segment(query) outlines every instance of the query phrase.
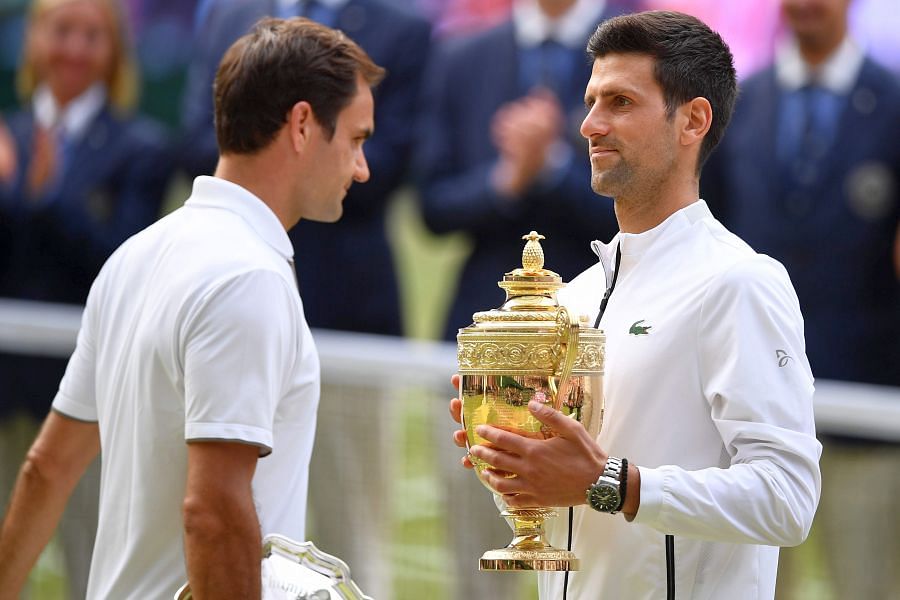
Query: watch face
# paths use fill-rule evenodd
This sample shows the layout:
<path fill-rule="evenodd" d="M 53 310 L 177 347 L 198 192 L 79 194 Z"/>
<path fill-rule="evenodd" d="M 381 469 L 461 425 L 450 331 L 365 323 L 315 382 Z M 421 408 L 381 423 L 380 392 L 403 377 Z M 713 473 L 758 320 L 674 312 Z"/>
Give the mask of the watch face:
<path fill-rule="evenodd" d="M 590 505 L 596 510 L 606 512 L 610 512 L 616 509 L 620 500 L 618 486 L 605 483 L 600 483 L 592 486 L 589 498 Z"/>

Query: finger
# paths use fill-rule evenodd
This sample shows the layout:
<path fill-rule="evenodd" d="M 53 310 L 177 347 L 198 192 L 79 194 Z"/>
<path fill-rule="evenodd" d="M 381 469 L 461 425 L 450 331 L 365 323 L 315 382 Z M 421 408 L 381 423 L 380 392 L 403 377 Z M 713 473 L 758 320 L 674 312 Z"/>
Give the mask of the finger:
<path fill-rule="evenodd" d="M 507 104 L 500 107 L 494 114 L 491 119 L 491 127 L 492 129 L 507 119 L 509 115 L 512 108 L 512 104 Z"/>
<path fill-rule="evenodd" d="M 504 495 L 503 498 L 509 508 L 534 508 L 543 506 L 543 503 L 539 502 L 535 497 L 527 494 L 512 494 L 508 495 Z"/>
<path fill-rule="evenodd" d="M 460 387 L 460 382 L 461 378 L 459 374 L 457 373 L 452 374 L 450 380 L 452 386 L 455 390 L 459 391 Z"/>
<path fill-rule="evenodd" d="M 573 439 L 578 436 L 584 429 L 580 422 L 566 416 L 551 407 L 531 399 L 528 406 L 529 410 L 535 418 L 562 437 Z"/>
<path fill-rule="evenodd" d="M 507 118 L 495 123 L 491 130 L 493 143 L 500 145 L 507 143 L 516 139 L 521 136 L 524 131 L 520 124 L 513 119 Z"/>
<path fill-rule="evenodd" d="M 456 446 L 463 448 L 467 448 L 467 436 L 465 430 L 458 430 L 453 433 L 453 440 Z"/>
<path fill-rule="evenodd" d="M 491 488 L 498 493 L 505 495 L 521 494 L 524 490 L 522 480 L 514 475 L 504 471 L 499 471 L 495 469 L 485 469 L 482 473 L 482 477 L 488 482 Z"/>
<path fill-rule="evenodd" d="M 452 419 L 458 423 L 461 423 L 461 416 L 462 404 L 461 400 L 457 398 L 452 398 L 449 404 L 449 411 Z"/>
<path fill-rule="evenodd" d="M 0 181 L 6 181 L 11 180 L 15 173 L 17 168 L 18 158 L 15 143 L 5 126 L 0 121 Z"/>
<path fill-rule="evenodd" d="M 476 458 L 486 463 L 491 466 L 491 470 L 495 472 L 503 471 L 509 474 L 515 474 L 521 472 L 522 468 L 521 458 L 515 454 L 481 445 L 474 445 L 469 448 L 469 453 Z"/>
<path fill-rule="evenodd" d="M 515 432 L 509 431 L 488 425 L 478 425 L 475 430 L 476 434 L 490 443 L 491 448 L 497 450 L 518 455 L 524 455 L 528 449 L 535 441 Z"/>

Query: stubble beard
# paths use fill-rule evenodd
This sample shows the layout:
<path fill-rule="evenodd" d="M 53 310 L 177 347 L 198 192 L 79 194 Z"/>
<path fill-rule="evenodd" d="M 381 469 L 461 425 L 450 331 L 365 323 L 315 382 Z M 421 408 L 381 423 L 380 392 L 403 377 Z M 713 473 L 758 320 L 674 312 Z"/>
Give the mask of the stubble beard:
<path fill-rule="evenodd" d="M 591 186 L 595 193 L 612 198 L 616 198 L 621 195 L 622 191 L 628 188 L 629 184 L 633 178 L 633 173 L 631 167 L 622 160 L 616 166 L 606 170 L 600 170 L 592 165 Z"/>
<path fill-rule="evenodd" d="M 595 193 L 612 198 L 619 204 L 637 206 L 657 201 L 665 182 L 670 175 L 676 159 L 670 148 L 657 147 L 649 150 L 651 154 L 657 154 L 662 160 L 654 169 L 652 160 L 647 164 L 636 166 L 630 163 L 620 154 L 618 163 L 606 170 L 600 170 L 592 164 L 591 187 Z"/>

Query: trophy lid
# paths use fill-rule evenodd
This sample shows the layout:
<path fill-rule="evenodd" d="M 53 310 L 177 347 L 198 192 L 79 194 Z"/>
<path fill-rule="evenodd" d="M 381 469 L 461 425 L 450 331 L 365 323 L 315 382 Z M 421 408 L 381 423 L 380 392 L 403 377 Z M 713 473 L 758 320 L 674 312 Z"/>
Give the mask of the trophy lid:
<path fill-rule="evenodd" d="M 590 326 L 587 316 L 570 314 L 557 300 L 556 292 L 565 285 L 557 273 L 544 268 L 544 253 L 539 241 L 545 237 L 534 231 L 522 237 L 526 242 L 522 255 L 522 267 L 506 273 L 498 285 L 506 291 L 506 300 L 499 308 L 474 313 L 472 324 L 459 330 L 457 338 L 460 373 L 539 374 L 551 375 L 572 372 L 579 374 L 602 372 L 604 335 L 601 331 Z"/>
<path fill-rule="evenodd" d="M 503 280 L 497 284 L 507 290 L 516 289 L 520 283 L 537 283 L 548 284 L 540 287 L 546 287 L 552 290 L 558 289 L 564 285 L 560 276 L 556 273 L 544 268 L 544 252 L 539 240 L 547 239 L 536 231 L 532 231 L 521 238 L 527 240 L 522 253 L 522 267 L 505 274 Z"/>
<path fill-rule="evenodd" d="M 473 318 L 474 324 L 499 321 L 503 322 L 536 320 L 540 321 L 555 320 L 549 313 L 557 311 L 559 307 L 555 292 L 565 285 L 560 275 L 553 271 L 544 268 L 544 253 L 540 241 L 546 237 L 535 231 L 521 237 L 526 241 L 522 254 L 522 267 L 505 273 L 502 280 L 497 285 L 506 291 L 506 299 L 503 305 L 496 309 L 474 313 Z"/>

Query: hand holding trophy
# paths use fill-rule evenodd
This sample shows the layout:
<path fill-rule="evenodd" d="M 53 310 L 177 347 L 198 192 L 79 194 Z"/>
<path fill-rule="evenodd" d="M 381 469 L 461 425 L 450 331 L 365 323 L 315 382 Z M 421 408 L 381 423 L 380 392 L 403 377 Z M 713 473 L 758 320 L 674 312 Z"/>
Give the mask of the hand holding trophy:
<path fill-rule="evenodd" d="M 476 433 L 477 426 L 486 424 L 527 437 L 543 439 L 556 435 L 528 410 L 529 401 L 535 400 L 581 422 L 593 438 L 599 433 L 603 413 L 602 380 L 604 357 L 604 333 L 573 317 L 556 299 L 556 291 L 564 285 L 559 275 L 543 268 L 544 260 L 539 234 L 533 231 L 527 235 L 521 268 L 505 274 L 499 286 L 507 292 L 506 302 L 498 309 L 476 313 L 470 326 L 460 330 L 458 337 L 458 356 L 460 379 L 461 420 L 466 432 L 466 447 L 491 444 Z M 481 557 L 480 570 L 578 570 L 578 560 L 571 551 L 555 549 L 545 540 L 543 521 L 557 513 L 548 507 L 506 508 L 502 513 L 514 526 L 514 538 L 506 548 L 488 551 Z M 492 466 L 470 454 L 469 458 L 482 482 L 486 485 L 485 470 Z"/>

